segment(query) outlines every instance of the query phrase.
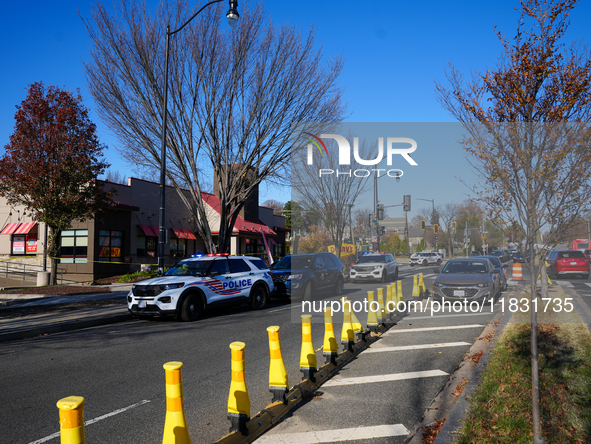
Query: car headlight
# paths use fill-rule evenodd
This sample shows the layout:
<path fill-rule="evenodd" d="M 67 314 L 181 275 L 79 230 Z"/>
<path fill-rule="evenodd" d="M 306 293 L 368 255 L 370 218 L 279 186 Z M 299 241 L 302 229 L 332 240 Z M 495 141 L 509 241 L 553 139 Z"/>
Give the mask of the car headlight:
<path fill-rule="evenodd" d="M 378 270 L 383 268 L 385 266 L 381 265 L 376 265 L 375 267 L 374 265 L 374 270 Z"/>
<path fill-rule="evenodd" d="M 478 287 L 482 288 L 484 287 L 488 287 L 492 285 L 491 281 L 486 283 L 482 283 L 478 284 Z"/>
<path fill-rule="evenodd" d="M 184 286 L 184 283 L 180 282 L 182 283 L 173 283 L 160 285 L 160 289 L 163 291 L 164 291 L 181 288 Z"/>
<path fill-rule="evenodd" d="M 300 280 L 302 278 L 302 274 L 291 274 L 293 275 L 289 275 L 288 280 Z"/>
<path fill-rule="evenodd" d="M 438 282 L 433 282 L 433 286 L 436 287 L 443 287 L 444 285 Z"/>

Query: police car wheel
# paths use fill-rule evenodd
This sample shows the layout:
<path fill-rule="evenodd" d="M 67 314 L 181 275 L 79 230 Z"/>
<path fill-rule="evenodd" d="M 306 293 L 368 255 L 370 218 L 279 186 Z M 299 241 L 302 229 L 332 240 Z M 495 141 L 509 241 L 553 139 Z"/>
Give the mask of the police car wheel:
<path fill-rule="evenodd" d="M 422 265 L 425 266 L 429 263 L 428 262 L 425 258 L 425 260 L 423 260 Z"/>
<path fill-rule="evenodd" d="M 250 307 L 255 310 L 263 309 L 266 305 L 268 300 L 268 294 L 266 290 L 262 285 L 258 285 L 252 289 L 250 297 Z"/>
<path fill-rule="evenodd" d="M 312 299 L 313 284 L 310 282 L 308 282 L 305 287 L 304 289 L 303 296 L 303 301 L 311 301 Z"/>
<path fill-rule="evenodd" d="M 183 301 L 181 311 L 181 319 L 188 322 L 197 320 L 201 315 L 203 308 L 202 300 L 200 296 L 196 294 L 189 294 Z"/>
<path fill-rule="evenodd" d="M 399 271 L 397 267 L 396 270 L 392 279 L 394 281 L 398 280 Z"/>
<path fill-rule="evenodd" d="M 387 270 L 383 270 L 381 281 L 383 283 L 384 283 L 388 281 L 388 274 Z"/>

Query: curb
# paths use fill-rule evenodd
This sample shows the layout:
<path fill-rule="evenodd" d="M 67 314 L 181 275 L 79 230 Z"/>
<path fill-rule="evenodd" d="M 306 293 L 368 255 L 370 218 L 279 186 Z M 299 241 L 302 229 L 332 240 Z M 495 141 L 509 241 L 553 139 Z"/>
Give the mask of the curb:
<path fill-rule="evenodd" d="M 30 338 L 36 337 L 42 335 L 69 331 L 104 325 L 126 321 L 134 318 L 130 313 L 121 313 L 112 315 L 91 317 L 83 320 L 60 322 L 56 323 L 24 330 L 4 333 L 0 333 L 0 343 L 5 342 Z"/>
<path fill-rule="evenodd" d="M 512 317 L 509 313 L 504 313 L 501 321 L 497 328 L 493 337 L 485 350 L 483 355 L 474 369 L 472 374 L 462 393 L 447 416 L 444 424 L 433 443 L 434 444 L 445 444 L 452 443 L 455 438 L 456 433 L 462 426 L 462 421 L 466 418 L 471 404 L 466 398 L 472 394 L 480 385 L 482 374 L 488 364 L 488 362 L 492 355 L 492 351 L 503 331 Z M 514 289 L 509 296 L 510 298 L 518 289 Z"/>

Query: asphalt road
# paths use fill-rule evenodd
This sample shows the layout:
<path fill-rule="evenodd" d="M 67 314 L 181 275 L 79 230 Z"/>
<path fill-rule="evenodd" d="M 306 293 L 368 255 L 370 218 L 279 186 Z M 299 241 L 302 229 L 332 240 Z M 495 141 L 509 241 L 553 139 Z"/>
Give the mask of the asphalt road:
<path fill-rule="evenodd" d="M 183 361 L 184 400 L 185 410 L 193 443 L 211 443 L 227 433 L 229 425 L 226 415 L 230 376 L 230 342 L 237 341 L 246 342 L 246 377 L 253 415 L 269 404 L 268 379 L 269 351 L 266 327 L 280 325 L 283 354 L 291 386 L 300 380 L 299 363 L 301 340 L 301 324 L 291 322 L 290 304 L 275 300 L 266 309 L 257 312 L 242 308 L 211 312 L 202 320 L 192 323 L 173 321 L 133 321 L 8 343 L 0 345 L 0 366 L 3 407 L 0 411 L 1 443 L 25 443 L 58 442 L 58 412 L 55 402 L 64 397 L 74 395 L 85 397 L 85 421 L 97 419 L 86 427 L 86 438 L 88 443 L 160 443 L 162 439 L 166 406 L 163 364 L 169 361 Z M 490 308 L 481 314 L 459 317 L 453 312 L 434 319 L 429 313 L 410 314 L 392 330 L 460 326 L 449 330 L 412 331 L 388 334 L 344 369 L 338 377 L 382 377 L 386 375 L 437 370 L 445 374 L 397 381 L 383 381 L 321 388 L 321 400 L 311 401 L 293 413 L 290 419 L 271 432 L 275 434 L 351 427 L 357 424 L 376 425 L 399 424 L 410 430 L 451 373 L 492 316 Z M 423 271 L 428 289 L 435 275 L 432 267 L 410 267 L 403 265 L 400 273 L 405 299 L 409 299 L 412 289 L 412 274 Z M 364 299 L 369 291 L 385 285 L 346 283 L 345 295 L 354 301 Z M 322 347 L 324 325 L 319 323 L 312 326 L 315 349 Z M 404 437 L 389 438 L 350 442 L 393 443 L 402 442 Z M 378 350 L 402 345 L 413 346 L 413 350 Z M 450 344 L 433 348 L 415 348 L 426 344 Z M 335 316 L 335 332 L 340 335 L 340 320 Z M 319 365 L 324 361 L 319 351 L 317 357 Z M 359 315 L 360 321 L 365 325 L 365 315 Z M 482 327 L 463 327 L 476 324 Z"/>

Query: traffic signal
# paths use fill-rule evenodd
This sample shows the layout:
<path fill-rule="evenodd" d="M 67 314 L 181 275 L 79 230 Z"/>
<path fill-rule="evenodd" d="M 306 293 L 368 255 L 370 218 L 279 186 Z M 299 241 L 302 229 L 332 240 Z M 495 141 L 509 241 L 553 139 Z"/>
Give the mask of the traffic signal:
<path fill-rule="evenodd" d="M 486 232 L 482 232 L 481 235 L 481 237 L 483 240 L 486 239 Z"/>
<path fill-rule="evenodd" d="M 456 234 L 456 227 L 452 225 L 451 230 L 452 234 Z"/>
<path fill-rule="evenodd" d="M 407 212 L 411 211 L 411 195 L 404 195 L 403 198 L 403 209 L 406 213 Z"/>
<path fill-rule="evenodd" d="M 386 234 L 386 228 L 385 226 L 381 226 L 381 233 L 382 235 Z"/>
<path fill-rule="evenodd" d="M 377 216 L 378 220 L 383 220 L 384 218 L 384 205 L 382 204 L 378 204 L 377 211 Z"/>
<path fill-rule="evenodd" d="M 439 232 L 439 226 L 438 224 L 434 224 L 434 234 L 438 234 Z"/>
<path fill-rule="evenodd" d="M 425 220 L 421 220 L 421 230 L 425 230 L 426 228 L 426 222 Z"/>

